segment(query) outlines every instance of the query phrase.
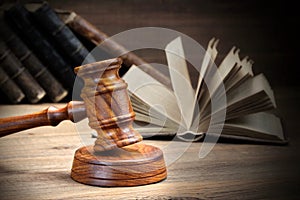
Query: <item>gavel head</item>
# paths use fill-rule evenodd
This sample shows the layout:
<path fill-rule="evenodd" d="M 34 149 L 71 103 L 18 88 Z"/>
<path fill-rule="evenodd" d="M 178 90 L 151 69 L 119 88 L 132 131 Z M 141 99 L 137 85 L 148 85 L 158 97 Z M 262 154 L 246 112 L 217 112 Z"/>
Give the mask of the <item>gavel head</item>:
<path fill-rule="evenodd" d="M 85 103 L 90 127 L 97 131 L 98 136 L 95 142 L 94 149 L 95 152 L 99 152 L 113 149 L 118 147 L 122 147 L 141 141 L 142 137 L 137 131 L 133 129 L 132 123 L 135 117 L 127 91 L 127 84 L 119 76 L 118 72 L 122 62 L 121 57 L 80 66 L 75 68 L 76 74 L 84 80 L 84 86 L 81 92 L 81 96 Z"/>

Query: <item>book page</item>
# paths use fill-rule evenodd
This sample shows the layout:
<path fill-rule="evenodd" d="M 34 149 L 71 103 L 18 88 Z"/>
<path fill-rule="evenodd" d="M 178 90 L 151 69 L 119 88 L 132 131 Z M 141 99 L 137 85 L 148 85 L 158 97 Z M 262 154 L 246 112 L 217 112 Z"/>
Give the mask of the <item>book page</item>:
<path fill-rule="evenodd" d="M 285 139 L 283 132 L 282 126 L 279 118 L 272 114 L 262 112 L 248 115 L 234 119 L 233 119 L 226 121 L 224 128 L 223 134 L 230 135 L 238 135 L 246 137 L 250 137 L 259 138 L 263 140 L 279 140 L 284 141 Z"/>
<path fill-rule="evenodd" d="M 240 67 L 241 63 L 241 61 L 239 57 L 239 52 L 240 50 L 235 47 L 233 47 L 223 60 L 219 66 L 217 71 L 212 71 L 207 74 L 206 75 L 207 85 L 210 85 L 209 95 L 207 90 L 205 95 L 203 95 L 203 99 L 200 99 L 200 105 L 202 110 L 200 111 L 204 112 L 204 111 L 207 107 L 209 103 L 210 98 L 212 98 L 217 96 L 226 95 L 219 90 L 221 85 L 222 84 L 226 85 L 226 80 L 237 70 L 234 68 Z"/>
<path fill-rule="evenodd" d="M 194 102 L 195 94 L 194 90 L 192 87 L 186 61 L 185 62 L 185 57 L 182 42 L 180 36 L 172 41 L 167 45 L 165 49 L 169 70 L 171 81 L 176 99 L 184 122 L 187 130 L 191 127 L 193 117 L 195 100 Z"/>
<path fill-rule="evenodd" d="M 240 50 L 235 47 L 233 47 L 224 59 L 220 65 L 219 68 L 220 75 L 221 75 L 224 80 L 226 77 L 230 72 L 236 64 L 239 65 L 240 65 L 241 61 L 239 55 Z"/>
<path fill-rule="evenodd" d="M 179 107 L 178 107 L 174 93 L 171 91 L 158 81 L 134 65 L 133 64 L 130 68 L 122 78 L 127 82 L 129 91 L 134 94 L 143 101 L 156 111 L 162 114 L 161 116 L 165 116 L 180 125 L 181 120 L 181 116 Z"/>
<path fill-rule="evenodd" d="M 228 78 L 226 79 L 224 83 L 226 88 L 226 91 L 228 91 L 237 87 L 249 78 L 254 76 L 252 69 L 253 61 L 251 60 L 246 56 L 240 63 L 240 65 L 236 65 L 234 69 L 228 74 Z M 238 70 L 233 70 L 236 69 Z"/>
<path fill-rule="evenodd" d="M 254 77 L 250 79 L 249 79 L 237 88 L 227 94 L 227 99 L 228 105 L 230 105 L 238 102 L 247 97 L 255 94 L 261 91 L 265 91 L 270 100 L 274 106 L 275 108 L 276 106 L 274 95 L 272 90 L 267 80 L 263 74 L 259 74 Z"/>
<path fill-rule="evenodd" d="M 209 120 L 212 115 L 218 115 L 218 112 L 221 112 L 222 109 L 226 109 L 227 114 L 225 119 L 230 119 L 238 117 L 252 113 L 259 112 L 275 108 L 276 104 L 273 92 L 268 82 L 262 73 L 258 75 L 253 77 L 254 78 L 247 79 L 244 83 L 240 85 L 236 88 L 227 93 L 227 106 L 213 113 L 208 112 L 204 113 L 205 117 L 200 120 L 200 123 L 206 123 L 205 121 Z"/>
<path fill-rule="evenodd" d="M 219 41 L 214 38 L 212 38 L 209 42 L 204 58 L 201 66 L 199 76 L 196 90 L 195 101 L 196 102 L 200 91 L 203 89 L 203 84 L 204 78 L 208 72 L 211 67 L 214 63 L 217 56 L 218 52 L 216 48 Z M 201 98 L 201 95 L 198 97 Z"/>

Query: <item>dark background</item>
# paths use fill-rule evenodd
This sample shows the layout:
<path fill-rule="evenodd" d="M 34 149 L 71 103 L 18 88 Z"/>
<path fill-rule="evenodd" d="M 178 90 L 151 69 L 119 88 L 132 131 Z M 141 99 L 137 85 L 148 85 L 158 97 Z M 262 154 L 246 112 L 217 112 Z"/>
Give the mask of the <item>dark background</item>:
<path fill-rule="evenodd" d="M 299 25 L 298 8 L 292 1 L 271 1 L 269 4 L 261 1 L 244 1 L 234 0 L 224 1 L 220 0 L 200 1 L 191 0 L 185 1 L 171 1 L 165 0 L 143 1 L 135 0 L 131 1 L 121 0 L 109 1 L 111 0 L 93 0 L 85 1 L 75 0 L 70 1 L 50 0 L 49 3 L 54 8 L 72 10 L 79 14 L 104 32 L 111 36 L 129 29 L 149 26 L 169 28 L 184 33 L 199 42 L 205 48 L 212 37 L 220 38 L 220 42 L 218 46 L 219 55 L 221 60 L 234 45 L 241 49 L 240 53 L 241 57 L 248 56 L 255 62 L 253 68 L 256 73 L 263 72 L 269 80 L 272 87 L 299 85 L 299 80 L 297 56 L 299 40 L 299 31 L 297 31 Z M 150 62 L 162 62 L 164 54 L 146 52 L 138 54 Z"/>

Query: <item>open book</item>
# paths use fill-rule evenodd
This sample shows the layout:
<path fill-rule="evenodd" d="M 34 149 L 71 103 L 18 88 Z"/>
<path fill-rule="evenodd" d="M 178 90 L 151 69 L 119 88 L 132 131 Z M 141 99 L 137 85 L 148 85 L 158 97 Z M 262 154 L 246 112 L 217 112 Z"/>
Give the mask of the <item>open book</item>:
<path fill-rule="evenodd" d="M 271 87 L 263 74 L 254 75 L 252 69 L 252 62 L 247 57 L 241 60 L 239 56 L 239 50 L 234 47 L 227 55 L 217 68 L 214 63 L 218 53 L 216 47 L 219 40 L 212 39 L 209 44 L 199 69 L 199 77 L 196 83 L 192 84 L 188 65 L 184 54 L 184 50 L 181 38 L 179 37 L 172 41 L 166 46 L 165 51 L 172 85 L 172 89 L 168 88 L 145 72 L 133 65 L 123 77 L 128 84 L 128 88 L 133 107 L 136 114 L 135 124 L 136 128 L 145 138 L 157 135 L 176 135 L 182 139 L 195 141 L 200 139 L 206 134 L 230 138 L 277 143 L 286 143 L 286 139 L 283 132 L 280 119 L 274 115 L 265 111 L 276 108 L 275 99 Z"/>

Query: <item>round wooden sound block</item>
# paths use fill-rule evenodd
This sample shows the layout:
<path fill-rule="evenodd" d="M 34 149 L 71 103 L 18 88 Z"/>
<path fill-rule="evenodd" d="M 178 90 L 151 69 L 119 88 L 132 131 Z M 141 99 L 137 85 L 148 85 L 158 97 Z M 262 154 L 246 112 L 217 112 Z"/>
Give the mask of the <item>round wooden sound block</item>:
<path fill-rule="evenodd" d="M 158 148 L 150 145 L 142 144 L 133 144 L 125 147 L 99 153 L 94 151 L 92 146 L 82 147 L 75 152 L 71 175 L 72 179 L 78 182 L 90 185 L 101 186 L 135 186 L 149 184 L 161 181 L 167 177 L 167 172 L 162 151 Z"/>

